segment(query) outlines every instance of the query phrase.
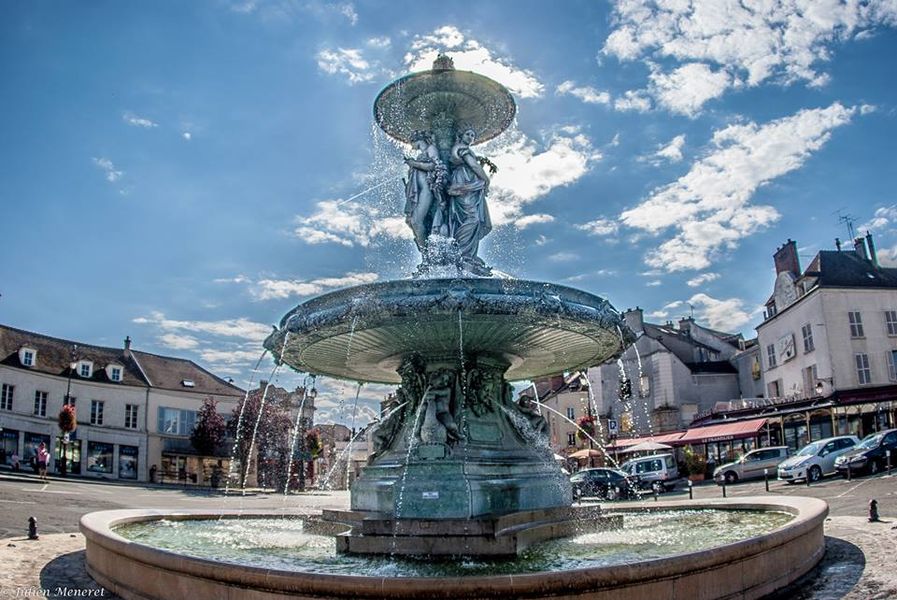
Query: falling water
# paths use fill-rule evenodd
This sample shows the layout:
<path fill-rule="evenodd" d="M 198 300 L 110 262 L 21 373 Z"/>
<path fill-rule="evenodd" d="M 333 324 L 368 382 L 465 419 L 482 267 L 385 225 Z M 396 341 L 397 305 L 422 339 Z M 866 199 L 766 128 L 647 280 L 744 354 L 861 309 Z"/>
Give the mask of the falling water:
<path fill-rule="evenodd" d="M 542 415 L 541 409 L 542 405 L 539 402 L 539 393 L 535 381 L 531 381 L 531 386 L 533 390 L 534 394 L 534 401 L 538 407 L 540 416 Z"/>
<path fill-rule="evenodd" d="M 349 335 L 347 344 L 346 357 L 346 362 L 348 366 L 350 359 L 351 347 L 354 336 L 355 330 L 356 325 L 358 317 L 357 315 L 354 315 L 350 327 Z"/>
<path fill-rule="evenodd" d="M 630 378 L 630 390 L 633 394 L 637 394 L 637 397 L 642 399 L 642 402 L 636 401 L 636 404 L 641 407 L 641 410 L 649 437 L 653 437 L 653 427 L 648 409 L 648 400 L 645 394 L 642 393 L 642 382 L 643 370 L 639 350 L 634 342 L 632 346 L 636 356 L 638 378 L 634 385 Z M 625 347 L 625 340 L 621 328 L 617 325 L 617 331 L 621 341 L 621 346 Z M 644 429 L 636 427 L 636 432 L 644 431 Z M 617 362 L 622 366 L 622 358 Z M 628 404 L 630 410 L 631 408 L 631 400 Z M 633 420 L 635 415 L 633 411 Z"/>
<path fill-rule="evenodd" d="M 580 371 L 581 377 L 585 378 L 588 384 L 587 391 L 588 389 L 588 397 L 589 409 L 588 413 L 594 416 L 597 427 L 598 438 L 603 440 L 605 438 L 597 405 L 592 386 L 591 381 L 588 377 L 588 371 Z"/>
<path fill-rule="evenodd" d="M 246 463 L 241 480 L 241 491 L 243 496 L 245 496 L 246 490 L 246 481 L 251 463 L 257 434 L 268 393 L 273 383 L 274 378 L 283 364 L 283 357 L 286 350 L 290 332 L 286 331 L 279 359 L 272 372 L 268 382 L 265 387 L 259 405 L 258 411 L 253 429 Z"/>
<path fill-rule="evenodd" d="M 349 490 L 350 482 L 350 474 L 353 461 L 352 458 L 351 449 L 354 441 L 359 435 L 355 432 L 357 408 L 358 402 L 361 390 L 364 384 L 363 382 L 358 382 L 354 402 L 352 416 L 352 424 L 351 428 L 352 436 L 347 446 L 346 450 L 348 454 L 346 462 L 346 489 Z"/>
<path fill-rule="evenodd" d="M 290 449 L 287 462 L 286 483 L 284 489 L 284 502 L 289 494 L 290 483 L 293 475 L 292 468 L 297 441 L 301 432 L 302 426 L 302 418 L 305 402 L 309 394 L 309 388 L 305 386 L 300 402 L 296 419 L 295 424 L 291 431 L 291 439 L 289 447 Z"/>
<path fill-rule="evenodd" d="M 597 445 L 607 459 L 611 461 L 616 468 L 620 468 L 617 462 L 607 451 L 605 445 L 596 439 L 574 421 L 558 411 L 547 405 L 537 402 L 537 404 L 542 406 L 571 424 L 587 438 Z"/>
<path fill-rule="evenodd" d="M 399 485 L 399 494 L 396 502 L 395 519 L 400 518 L 404 499 L 405 484 L 410 464 L 412 453 L 415 447 L 416 432 L 419 426 L 419 422 L 423 413 L 423 409 L 425 405 L 424 399 L 429 391 L 429 385 L 425 390 L 420 400 L 412 421 L 407 443 L 407 449 L 404 470 Z"/>
<path fill-rule="evenodd" d="M 341 206 L 372 191 L 381 187 L 389 183 L 393 183 L 397 181 L 394 177 L 386 180 L 369 187 L 366 189 L 348 198 L 341 200 L 337 202 L 336 206 Z"/>
<path fill-rule="evenodd" d="M 250 392 L 253 386 L 255 376 L 258 371 L 262 361 L 268 352 L 267 348 L 261 354 L 252 371 L 246 392 L 240 407 L 234 441 L 230 455 L 230 459 L 228 467 L 228 473 L 225 484 L 225 498 L 229 493 L 231 479 L 233 479 L 237 452 L 242 432 L 244 412 Z"/>

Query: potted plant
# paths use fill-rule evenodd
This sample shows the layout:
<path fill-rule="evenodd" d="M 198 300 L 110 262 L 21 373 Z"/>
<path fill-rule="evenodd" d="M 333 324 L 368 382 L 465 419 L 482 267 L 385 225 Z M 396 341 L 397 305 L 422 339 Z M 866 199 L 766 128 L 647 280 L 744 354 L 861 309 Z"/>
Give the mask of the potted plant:
<path fill-rule="evenodd" d="M 693 449 L 687 447 L 685 451 L 685 464 L 688 474 L 689 481 L 703 481 L 705 477 L 705 473 L 707 465 L 706 457 L 700 454 L 695 453 Z"/>

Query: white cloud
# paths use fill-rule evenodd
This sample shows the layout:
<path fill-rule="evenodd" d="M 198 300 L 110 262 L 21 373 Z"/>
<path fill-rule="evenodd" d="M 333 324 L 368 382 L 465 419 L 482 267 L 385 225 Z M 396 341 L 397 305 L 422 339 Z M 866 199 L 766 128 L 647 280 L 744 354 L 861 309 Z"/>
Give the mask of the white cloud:
<path fill-rule="evenodd" d="M 307 296 L 319 294 L 329 289 L 341 288 L 375 282 L 380 277 L 375 273 L 358 273 L 350 272 L 341 277 L 320 278 L 308 281 L 292 280 L 262 279 L 250 287 L 250 293 L 258 300 L 280 299 L 292 296 Z"/>
<path fill-rule="evenodd" d="M 378 208 L 372 205 L 351 201 L 339 201 L 329 200 L 316 203 L 317 211 L 311 215 L 297 217 L 297 226 L 294 231 L 294 235 L 309 244 L 335 243 L 349 247 L 357 246 L 368 247 L 378 236 L 412 239 L 412 234 L 401 216 L 382 214 Z"/>
<path fill-rule="evenodd" d="M 547 257 L 548 260 L 552 262 L 569 262 L 581 259 L 578 254 L 570 252 L 558 252 Z"/>
<path fill-rule="evenodd" d="M 339 48 L 335 49 L 322 49 L 316 56 L 318 67 L 325 72 L 332 75 L 340 74 L 346 77 L 350 84 L 369 82 L 374 79 L 376 72 L 374 65 L 364 58 L 361 50 L 350 48 Z"/>
<path fill-rule="evenodd" d="M 897 204 L 893 205 L 876 208 L 872 218 L 859 226 L 858 231 L 881 231 L 892 228 L 897 222 Z"/>
<path fill-rule="evenodd" d="M 159 335 L 158 339 L 165 347 L 178 350 L 193 349 L 199 347 L 199 342 L 195 337 L 188 335 L 181 335 L 173 333 Z"/>
<path fill-rule="evenodd" d="M 762 306 L 751 309 L 746 307 L 743 301 L 736 298 L 716 299 L 700 292 L 692 297 L 687 301 L 695 308 L 695 320 L 700 324 L 706 323 L 710 328 L 728 332 L 737 332 L 762 310 Z"/>
<path fill-rule="evenodd" d="M 673 138 L 670 142 L 665 145 L 660 146 L 658 150 L 644 159 L 656 165 L 658 165 L 665 161 L 672 163 L 680 162 L 683 158 L 682 150 L 684 146 L 686 137 L 683 133 Z"/>
<path fill-rule="evenodd" d="M 212 281 L 215 283 L 234 283 L 236 284 L 251 283 L 251 279 L 246 276 L 241 274 L 231 278 L 217 278 Z"/>
<path fill-rule="evenodd" d="M 517 228 L 521 230 L 535 224 L 541 224 L 553 222 L 555 219 L 552 215 L 544 214 L 534 214 L 530 215 L 526 215 L 517 219 L 514 223 Z"/>
<path fill-rule="evenodd" d="M 183 132 L 182 135 L 183 139 L 187 140 L 185 141 L 190 141 L 192 138 L 192 134 L 189 132 Z"/>
<path fill-rule="evenodd" d="M 587 232 L 591 235 L 600 236 L 612 235 L 617 233 L 618 229 L 618 223 L 612 220 L 603 218 L 598 218 L 598 219 L 582 224 L 575 225 L 575 228 Z"/>
<path fill-rule="evenodd" d="M 670 74 L 655 74 L 652 92 L 664 106 L 685 114 L 695 114 L 707 100 L 717 97 L 727 89 L 744 85 L 756 86 L 768 80 L 789 84 L 802 81 L 811 86 L 825 85 L 830 77 L 817 69 L 830 58 L 832 45 L 860 37 L 871 29 L 879 26 L 892 27 L 897 23 L 897 4 L 889 0 L 870 0 L 866 2 L 830 0 L 793 0 L 774 2 L 743 2 L 739 0 L 721 0 L 717 2 L 700 2 L 640 0 L 614 0 L 613 28 L 605 43 L 603 53 L 614 56 L 623 61 L 642 60 L 652 65 L 658 60 L 674 61 Z M 701 65 L 684 72 L 680 65 Z M 675 80 L 681 83 L 674 88 L 667 85 Z"/>
<path fill-rule="evenodd" d="M 349 22 L 352 26 L 356 25 L 358 21 L 358 15 L 354 6 L 352 3 L 345 3 L 338 6 L 339 11 Z"/>
<path fill-rule="evenodd" d="M 558 85 L 555 92 L 560 95 L 571 95 L 586 103 L 593 104 L 601 104 L 608 105 L 611 101 L 610 94 L 606 92 L 601 91 L 589 86 L 576 86 L 575 82 L 568 80 Z"/>
<path fill-rule="evenodd" d="M 153 325 L 166 333 L 184 332 L 203 333 L 217 336 L 243 338 L 249 340 L 258 342 L 262 341 L 271 333 L 272 329 L 269 325 L 254 322 L 244 318 L 214 321 L 187 321 L 168 319 L 162 312 L 154 311 L 147 317 L 138 317 L 133 319 L 133 323 Z"/>
<path fill-rule="evenodd" d="M 615 110 L 623 112 L 631 111 L 642 112 L 646 112 L 650 110 L 652 106 L 652 102 L 644 90 L 627 90 L 623 96 L 615 99 L 614 104 Z"/>
<path fill-rule="evenodd" d="M 753 123 L 732 125 L 714 133 L 711 147 L 705 156 L 693 164 L 689 172 L 674 182 L 653 191 L 644 202 L 621 213 L 621 220 L 628 226 L 656 234 L 673 226 L 679 233 L 648 254 L 646 263 L 650 266 L 668 271 L 707 268 L 711 263 L 711 257 L 721 249 L 734 249 L 740 239 L 769 225 L 780 217 L 775 207 L 750 205 L 750 200 L 759 187 L 802 166 L 807 159 L 827 142 L 833 129 L 849 123 L 856 110 L 836 103 L 827 108 L 803 110 L 794 115 L 760 125 Z"/>
<path fill-rule="evenodd" d="M 94 164 L 98 166 L 104 172 L 106 180 L 111 183 L 118 181 L 124 174 L 124 172 L 115 168 L 115 166 L 110 159 L 101 157 L 94 157 L 93 160 Z"/>
<path fill-rule="evenodd" d="M 663 284 L 661 280 L 653 280 L 645 283 L 646 287 L 657 287 Z"/>
<path fill-rule="evenodd" d="M 877 250 L 876 255 L 879 263 L 882 267 L 893 268 L 897 267 L 897 245 L 890 248 L 882 248 Z"/>
<path fill-rule="evenodd" d="M 217 364 L 234 365 L 250 365 L 259 359 L 259 350 L 241 349 L 226 350 L 214 348 L 207 348 L 199 351 L 199 355 L 205 362 L 216 364 L 216 370 L 219 370 Z"/>
<path fill-rule="evenodd" d="M 415 36 L 412 42 L 410 52 L 404 56 L 407 70 L 412 72 L 430 70 L 435 59 L 440 52 L 450 51 L 456 69 L 473 71 L 495 80 L 504 85 L 513 93 L 523 98 L 539 97 L 543 94 L 544 86 L 531 71 L 514 66 L 510 59 L 495 56 L 494 52 L 474 39 L 468 38 L 456 27 L 448 25 L 438 28 L 429 34 Z"/>
<path fill-rule="evenodd" d="M 698 287 L 706 283 L 719 279 L 720 275 L 717 273 L 704 273 L 692 278 L 687 281 L 687 285 L 690 287 Z"/>
<path fill-rule="evenodd" d="M 380 49 L 389 47 L 392 43 L 390 38 L 387 36 L 380 37 L 375 37 L 369 38 L 366 42 L 367 45 L 374 48 L 380 48 Z"/>
<path fill-rule="evenodd" d="M 730 84 L 730 76 L 723 71 L 714 71 L 704 63 L 689 63 L 668 73 L 655 70 L 651 75 L 650 93 L 654 96 L 659 104 L 674 113 L 695 117 L 706 102 L 722 95 Z"/>
<path fill-rule="evenodd" d="M 125 112 L 122 116 L 124 122 L 132 126 L 144 128 L 154 128 L 158 126 L 158 124 L 147 118 L 138 116 L 129 112 Z"/>

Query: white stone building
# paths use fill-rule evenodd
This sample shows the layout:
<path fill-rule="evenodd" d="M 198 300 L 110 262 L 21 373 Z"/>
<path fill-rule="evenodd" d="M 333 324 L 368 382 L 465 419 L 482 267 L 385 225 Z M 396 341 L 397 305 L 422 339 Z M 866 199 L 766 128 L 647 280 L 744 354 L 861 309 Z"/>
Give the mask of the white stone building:
<path fill-rule="evenodd" d="M 219 402 L 218 409 L 226 418 L 244 395 L 243 390 L 217 377 L 191 361 L 132 350 L 128 338 L 122 348 L 101 347 L 64 340 L 0 325 L 0 465 L 11 466 L 13 455 L 18 455 L 24 469 L 29 469 L 31 459 L 41 441 L 46 444 L 52 456 L 49 472 L 58 473 L 62 468 L 62 450 L 65 445 L 66 472 L 102 478 L 148 481 L 151 465 L 161 466 L 165 456 L 176 465 L 183 463 L 183 474 L 187 475 L 186 456 L 191 453 L 189 438 L 198 411 L 204 399 L 211 397 Z M 66 445 L 56 422 L 64 403 L 75 404 L 78 426 Z"/>

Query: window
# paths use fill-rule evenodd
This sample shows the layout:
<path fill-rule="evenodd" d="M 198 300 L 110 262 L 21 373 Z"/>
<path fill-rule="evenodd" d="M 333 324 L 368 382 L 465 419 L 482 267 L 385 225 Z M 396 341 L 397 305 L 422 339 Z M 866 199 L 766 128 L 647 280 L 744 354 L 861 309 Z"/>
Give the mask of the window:
<path fill-rule="evenodd" d="M 90 363 L 81 363 L 79 366 L 79 375 L 84 378 L 91 378 L 92 366 Z"/>
<path fill-rule="evenodd" d="M 137 471 L 139 456 L 139 448 L 134 446 L 119 445 L 119 470 L 118 477 L 124 479 L 137 479 Z"/>
<path fill-rule="evenodd" d="M 46 410 L 48 393 L 44 391 L 35 391 L 34 401 L 33 414 L 39 416 L 46 417 Z"/>
<path fill-rule="evenodd" d="M 576 438 L 575 433 L 571 432 L 567 434 L 567 445 L 570 446 L 575 446 L 576 444 Z"/>
<path fill-rule="evenodd" d="M 575 409 L 572 407 L 567 407 L 566 410 L 566 417 L 572 421 L 575 417 Z"/>
<path fill-rule="evenodd" d="M 138 416 L 138 405 L 127 404 L 125 414 L 125 428 L 136 429 L 138 428 L 137 422 Z"/>
<path fill-rule="evenodd" d="M 871 383 L 871 372 L 868 355 L 864 353 L 859 353 L 855 355 L 858 383 L 861 384 L 867 384 Z"/>
<path fill-rule="evenodd" d="M 104 473 L 111 474 L 113 471 L 113 445 L 108 443 L 89 441 L 87 445 L 87 471 L 97 473 Z"/>
<path fill-rule="evenodd" d="M 848 313 L 850 328 L 850 334 L 852 338 L 859 338 L 864 337 L 864 333 L 861 315 L 860 311 L 852 311 Z"/>
<path fill-rule="evenodd" d="M 775 344 L 771 344 L 767 346 L 767 364 L 769 370 L 777 366 L 775 348 Z"/>
<path fill-rule="evenodd" d="M 776 381 L 769 382 L 767 386 L 768 397 L 772 398 L 781 397 L 781 391 L 780 380 L 774 380 Z"/>
<path fill-rule="evenodd" d="M 803 342 L 804 352 L 807 353 L 811 352 L 815 349 L 812 332 L 812 328 L 810 324 L 805 324 L 801 329 L 803 338 Z"/>
<path fill-rule="evenodd" d="M 897 311 L 893 310 L 885 311 L 885 316 L 887 335 L 892 336 L 897 335 Z"/>
<path fill-rule="evenodd" d="M 897 381 L 897 350 L 892 350 L 887 353 L 889 380 L 893 381 Z"/>
<path fill-rule="evenodd" d="M 103 425 L 104 402 L 103 401 L 91 400 L 90 423 L 93 425 Z"/>
<path fill-rule="evenodd" d="M 22 364 L 29 367 L 34 365 L 34 360 L 35 356 L 33 351 L 29 350 L 25 350 L 22 355 Z"/>
<path fill-rule="evenodd" d="M 110 371 L 110 379 L 117 382 L 121 381 L 122 373 L 122 369 L 119 367 L 112 367 Z"/>
<path fill-rule="evenodd" d="M 14 390 L 15 386 L 8 384 L 2 384 L 2 388 L 0 388 L 0 410 L 12 410 Z"/>
<path fill-rule="evenodd" d="M 808 398 L 813 397 L 816 392 L 816 386 L 818 379 L 816 364 L 803 368 L 803 384 L 805 393 L 804 397 Z"/>
<path fill-rule="evenodd" d="M 160 407 L 158 411 L 158 419 L 157 424 L 159 433 L 163 433 L 183 436 L 190 435 L 194 427 L 196 416 L 196 412 L 194 411 L 163 407 Z"/>

